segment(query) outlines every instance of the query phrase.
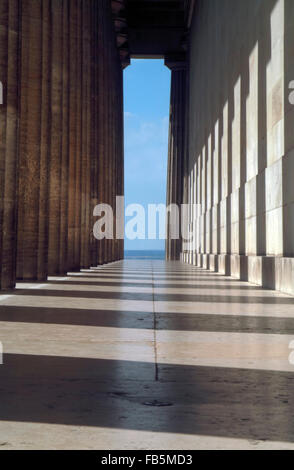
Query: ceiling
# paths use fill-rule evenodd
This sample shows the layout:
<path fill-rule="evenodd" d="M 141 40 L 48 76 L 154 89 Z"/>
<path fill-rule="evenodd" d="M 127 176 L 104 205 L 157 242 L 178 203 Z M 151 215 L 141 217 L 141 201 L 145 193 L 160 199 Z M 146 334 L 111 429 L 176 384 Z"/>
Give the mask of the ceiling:
<path fill-rule="evenodd" d="M 172 58 L 177 57 L 180 61 L 185 55 L 188 28 L 195 0 L 115 0 L 111 2 L 114 16 L 117 36 L 117 41 L 120 52 L 123 65 L 127 66 L 131 57 L 143 57 L 147 58 L 157 57 Z"/>

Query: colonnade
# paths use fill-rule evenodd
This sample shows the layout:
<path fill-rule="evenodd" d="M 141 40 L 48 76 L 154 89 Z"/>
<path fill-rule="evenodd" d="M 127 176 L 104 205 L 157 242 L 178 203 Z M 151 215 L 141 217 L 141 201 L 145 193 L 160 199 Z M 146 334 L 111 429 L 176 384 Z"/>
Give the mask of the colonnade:
<path fill-rule="evenodd" d="M 29 280 L 45 280 L 48 275 L 62 275 L 71 270 L 77 270 L 117 260 L 123 258 L 123 240 L 95 240 L 92 230 L 94 224 L 93 209 L 98 203 L 109 203 L 115 209 L 115 195 L 123 195 L 123 133 L 122 68 L 116 39 L 110 1 L 106 0 L 95 2 L 88 0 L 0 0 L 0 79 L 3 85 L 4 101 L 0 108 L 0 285 L 1 289 L 14 288 L 16 279 Z"/>
<path fill-rule="evenodd" d="M 263 0 L 258 3 L 254 0 L 220 2 L 216 0 L 199 1 L 191 23 L 187 56 L 189 83 L 187 89 L 189 105 L 187 111 L 188 156 L 182 151 L 182 159 L 186 164 L 182 181 L 184 186 L 183 200 L 192 205 L 187 225 L 193 234 L 193 240 L 182 246 L 181 258 L 184 262 L 294 295 L 294 203 L 293 180 L 294 156 L 294 109 L 290 99 L 291 86 L 294 68 L 293 52 L 294 48 L 293 31 L 294 3 L 290 0 Z M 229 21 L 233 11 L 234 21 Z"/>
<path fill-rule="evenodd" d="M 171 69 L 171 86 L 170 109 L 169 135 L 168 156 L 167 189 L 167 206 L 176 205 L 179 209 L 183 201 L 183 193 L 184 187 L 183 180 L 185 172 L 184 169 L 185 157 L 185 131 L 186 95 L 187 78 L 185 61 L 174 61 L 166 58 L 165 64 Z M 171 210 L 167 214 L 166 260 L 178 260 L 182 249 L 181 230 L 181 210 L 176 213 Z"/>

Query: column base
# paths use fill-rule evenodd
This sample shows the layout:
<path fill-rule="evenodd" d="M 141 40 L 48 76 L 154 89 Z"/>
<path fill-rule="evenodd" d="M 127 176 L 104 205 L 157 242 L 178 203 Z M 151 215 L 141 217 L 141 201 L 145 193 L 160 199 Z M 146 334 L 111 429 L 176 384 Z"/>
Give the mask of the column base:
<path fill-rule="evenodd" d="M 214 272 L 218 272 L 218 255 L 212 254 L 214 255 L 209 255 L 210 261 L 209 267 L 210 271 Z"/>
<path fill-rule="evenodd" d="M 228 276 L 255 284 L 268 289 L 277 290 L 290 295 L 294 295 L 294 258 L 263 256 L 229 255 L 220 255 L 194 254 L 189 256 L 188 253 L 181 253 L 181 259 L 182 261 L 213 272 L 217 272 L 223 275 Z"/>
<path fill-rule="evenodd" d="M 203 254 L 202 257 L 202 267 L 207 270 L 210 270 L 210 255 L 208 254 Z"/>
<path fill-rule="evenodd" d="M 243 255 L 231 255 L 230 258 L 230 265 L 231 273 L 230 275 L 234 278 L 244 281 L 248 281 L 248 257 Z"/>
<path fill-rule="evenodd" d="M 226 254 L 220 254 L 222 255 L 218 255 L 218 272 L 226 276 L 230 276 L 231 274 L 231 256 Z"/>

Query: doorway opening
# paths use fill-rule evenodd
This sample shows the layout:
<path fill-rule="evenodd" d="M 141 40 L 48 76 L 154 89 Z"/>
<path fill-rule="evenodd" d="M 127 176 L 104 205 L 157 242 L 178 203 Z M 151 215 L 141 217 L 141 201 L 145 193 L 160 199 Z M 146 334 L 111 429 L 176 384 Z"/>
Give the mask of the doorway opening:
<path fill-rule="evenodd" d="M 124 169 L 125 181 L 125 259 L 165 259 L 165 209 L 166 201 L 169 119 L 171 71 L 164 65 L 164 60 L 158 59 L 132 59 L 131 64 L 124 72 L 124 129 L 125 151 Z"/>

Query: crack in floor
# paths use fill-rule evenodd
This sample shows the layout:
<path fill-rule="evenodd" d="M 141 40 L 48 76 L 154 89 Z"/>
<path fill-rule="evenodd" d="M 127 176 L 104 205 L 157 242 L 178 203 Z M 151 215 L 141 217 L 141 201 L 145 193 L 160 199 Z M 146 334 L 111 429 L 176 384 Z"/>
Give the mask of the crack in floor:
<path fill-rule="evenodd" d="M 155 379 L 156 383 L 159 379 L 158 372 L 158 362 L 157 343 L 157 338 L 156 334 L 157 324 L 156 313 L 155 304 L 154 285 L 154 269 L 153 262 L 151 262 L 152 278 L 152 301 L 153 317 L 153 321 L 154 341 L 154 351 L 155 371 Z"/>

